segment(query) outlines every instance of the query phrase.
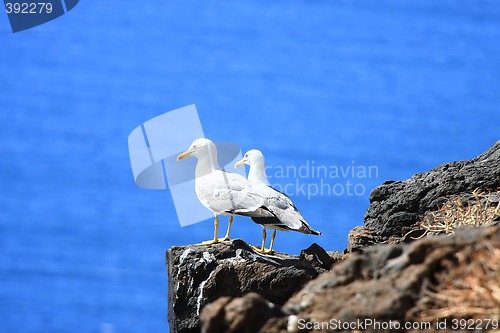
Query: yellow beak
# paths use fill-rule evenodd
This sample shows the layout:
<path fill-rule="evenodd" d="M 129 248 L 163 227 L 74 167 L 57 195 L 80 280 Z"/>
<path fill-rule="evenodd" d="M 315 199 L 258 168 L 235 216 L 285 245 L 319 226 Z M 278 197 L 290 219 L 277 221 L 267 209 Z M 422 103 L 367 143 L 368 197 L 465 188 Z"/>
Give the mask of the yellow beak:
<path fill-rule="evenodd" d="M 177 160 L 178 161 L 182 160 L 190 156 L 192 152 L 188 150 L 189 151 L 186 151 L 178 155 Z"/>
<path fill-rule="evenodd" d="M 244 157 L 243 159 L 242 159 L 235 164 L 234 167 L 237 168 L 245 164 L 246 160 Z"/>

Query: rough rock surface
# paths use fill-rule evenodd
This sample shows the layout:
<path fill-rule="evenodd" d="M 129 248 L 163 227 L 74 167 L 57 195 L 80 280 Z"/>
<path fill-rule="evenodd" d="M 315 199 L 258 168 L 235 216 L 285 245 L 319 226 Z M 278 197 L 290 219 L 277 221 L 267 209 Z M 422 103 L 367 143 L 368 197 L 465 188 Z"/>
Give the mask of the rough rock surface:
<path fill-rule="evenodd" d="M 239 239 L 208 246 L 194 245 L 179 247 L 173 247 L 167 251 L 166 257 L 169 280 L 169 320 L 171 332 L 200 332 L 199 316 L 202 308 L 207 304 L 223 296 L 242 296 L 251 292 L 255 292 L 264 296 L 270 302 L 281 305 L 285 302 L 306 283 L 331 267 L 334 260 L 322 248 L 315 244 L 303 251 L 300 256 L 292 256 L 282 253 L 276 253 L 272 255 L 262 255 L 253 251 L 248 244 Z M 234 311 L 226 309 L 225 314 L 216 315 L 235 319 Z M 238 302 L 227 305 L 237 309 Z"/>
<path fill-rule="evenodd" d="M 233 298 L 225 296 L 218 299 L 212 303 L 207 305 L 203 310 L 200 318 L 203 323 L 203 332 L 249 332 L 256 332 L 265 324 L 267 320 L 273 317 L 280 317 L 284 315 L 280 309 L 272 303 L 263 298 L 261 295 L 251 292 L 242 297 Z"/>
<path fill-rule="evenodd" d="M 310 282 L 279 309 L 267 304 L 265 309 L 273 309 L 272 314 L 264 318 L 270 318 L 260 327 L 256 327 L 264 321 L 254 321 L 254 326 L 248 332 L 274 333 L 295 332 L 321 332 L 336 331 L 335 326 L 328 327 L 321 322 L 329 323 L 333 320 L 350 323 L 364 320 L 368 318 L 379 322 L 392 320 L 401 324 L 421 320 L 419 315 L 424 309 L 419 307 L 419 303 L 430 284 L 439 285 L 440 274 L 451 262 L 451 270 L 458 270 L 462 279 L 473 279 L 475 273 L 466 271 L 460 265 L 470 265 L 476 254 L 482 251 L 489 253 L 500 250 L 500 225 L 490 227 L 459 230 L 452 236 L 436 236 L 422 239 L 410 244 L 398 244 L 378 245 L 368 248 L 362 253 L 352 253 L 346 260 L 335 265 L 331 271 L 322 274 L 316 279 Z M 226 317 L 223 327 L 213 326 L 213 322 L 203 328 L 204 333 L 241 332 L 233 329 L 233 322 Z M 239 314 L 237 323 L 247 322 L 258 316 L 262 308 L 248 307 L 246 312 Z M 496 271 L 490 277 L 488 283 L 498 286 L 500 282 L 500 272 Z M 225 304 L 244 302 L 244 298 L 226 298 Z M 208 324 L 212 319 L 208 311 L 201 316 Z M 368 332 L 381 331 L 369 326 L 359 328 Z M 218 312 L 229 311 L 228 307 L 219 305 Z M 325 325 L 320 329 L 314 329 L 315 325 Z M 338 331 L 353 331 L 346 328 Z M 265 300 L 261 299 L 260 303 L 265 304 Z"/>
<path fill-rule="evenodd" d="M 417 174 L 405 181 L 387 181 L 372 191 L 370 195 L 370 205 L 365 215 L 365 226 L 357 228 L 356 233 L 350 235 L 348 250 L 355 249 L 361 249 L 367 246 L 378 243 L 398 243 L 405 240 L 405 235 L 417 229 L 417 225 L 424 213 L 435 210 L 453 196 L 469 197 L 472 191 L 478 188 L 485 191 L 494 190 L 500 187 L 500 140 L 485 152 L 474 159 L 443 164 L 427 172 Z"/>
<path fill-rule="evenodd" d="M 386 182 L 372 191 L 364 226 L 354 228 L 349 234 L 349 244 L 344 254 L 336 252 L 328 253 L 315 244 L 302 252 L 299 257 L 278 253 L 271 256 L 256 254 L 244 241 L 238 240 L 210 246 L 198 246 L 174 247 L 167 251 L 167 262 L 169 277 L 169 320 L 172 332 L 260 332 L 264 333 L 285 332 L 315 332 L 336 331 L 332 328 L 299 330 L 299 321 L 314 323 L 336 319 L 344 322 L 367 318 L 382 321 L 412 322 L 440 318 L 500 318 L 500 223 L 487 227 L 458 229 L 453 236 L 435 236 L 414 240 L 417 224 L 425 213 L 433 211 L 452 197 L 457 196 L 466 201 L 472 198 L 471 192 L 477 188 L 488 191 L 500 188 L 500 140 L 483 154 L 469 161 L 447 163 L 403 182 Z M 360 331 L 373 332 L 378 330 L 360 327 Z"/>

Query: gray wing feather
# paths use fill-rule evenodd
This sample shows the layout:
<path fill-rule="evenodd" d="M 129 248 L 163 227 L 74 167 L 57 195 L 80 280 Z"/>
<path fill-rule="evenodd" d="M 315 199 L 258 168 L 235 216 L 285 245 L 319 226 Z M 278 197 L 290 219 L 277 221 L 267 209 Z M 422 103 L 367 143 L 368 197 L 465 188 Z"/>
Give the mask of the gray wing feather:
<path fill-rule="evenodd" d="M 278 218 L 281 223 L 290 229 L 305 233 L 320 234 L 320 233 L 314 230 L 305 220 L 305 219 L 297 209 L 290 198 L 284 194 L 267 185 L 263 185 L 258 188 L 260 193 L 265 199 L 265 206 Z"/>

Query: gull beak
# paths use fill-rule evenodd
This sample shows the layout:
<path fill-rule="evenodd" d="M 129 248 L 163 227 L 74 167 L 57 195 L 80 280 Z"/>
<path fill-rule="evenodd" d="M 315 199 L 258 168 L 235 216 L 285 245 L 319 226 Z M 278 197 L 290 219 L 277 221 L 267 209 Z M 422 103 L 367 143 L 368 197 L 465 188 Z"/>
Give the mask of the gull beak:
<path fill-rule="evenodd" d="M 237 168 L 245 164 L 246 160 L 244 157 L 243 159 L 242 159 L 235 164 L 234 167 Z"/>
<path fill-rule="evenodd" d="M 177 160 L 178 161 L 182 160 L 188 157 L 192 154 L 192 151 L 188 150 L 178 155 Z"/>

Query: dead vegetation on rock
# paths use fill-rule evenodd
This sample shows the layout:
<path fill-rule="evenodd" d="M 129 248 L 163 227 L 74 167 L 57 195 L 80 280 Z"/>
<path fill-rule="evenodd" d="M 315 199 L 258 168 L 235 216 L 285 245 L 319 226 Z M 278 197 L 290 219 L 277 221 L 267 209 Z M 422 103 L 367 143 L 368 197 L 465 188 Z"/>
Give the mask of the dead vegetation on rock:
<path fill-rule="evenodd" d="M 433 321 L 453 318 L 458 319 L 500 319 L 500 250 L 498 242 L 490 239 L 480 244 L 471 244 L 467 246 L 450 259 L 443 260 L 441 270 L 433 276 L 434 282 L 427 281 L 422 290 L 422 295 L 413 311 L 415 319 L 426 321 Z M 499 232 L 497 228 L 492 231 Z"/>
<path fill-rule="evenodd" d="M 420 229 L 425 231 L 421 237 L 428 235 L 443 234 L 453 234 L 458 227 L 469 226 L 476 227 L 485 225 L 489 225 L 500 219 L 500 191 L 490 192 L 483 192 L 476 188 L 472 193 L 471 197 L 467 198 L 456 196 L 444 203 L 437 211 L 427 212 L 419 225 Z"/>

